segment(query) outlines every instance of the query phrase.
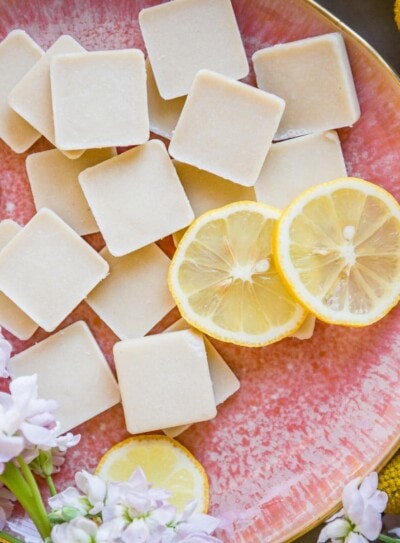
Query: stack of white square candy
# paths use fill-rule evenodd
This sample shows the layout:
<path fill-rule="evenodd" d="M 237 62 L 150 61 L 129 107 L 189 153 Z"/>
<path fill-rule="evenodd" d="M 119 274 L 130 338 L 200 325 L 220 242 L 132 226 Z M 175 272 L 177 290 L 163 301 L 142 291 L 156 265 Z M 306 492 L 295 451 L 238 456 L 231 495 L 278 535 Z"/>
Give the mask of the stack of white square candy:
<path fill-rule="evenodd" d="M 55 400 L 58 404 L 57 419 L 61 425 L 58 430 L 60 434 L 72 429 L 116 404 L 120 401 L 119 387 L 105 358 L 88 327 L 83 321 L 78 321 L 30 348 L 12 357 L 9 368 L 12 378 L 36 374 L 38 379 L 38 393 L 42 398 Z"/>
<path fill-rule="evenodd" d="M 47 209 L 41 209 L 31 220 L 0 252 L 0 290 L 9 298 L 36 323 L 49 332 L 53 331 L 69 314 L 108 273 L 108 264 L 96 251 L 54 213 Z"/>
<path fill-rule="evenodd" d="M 42 135 L 57 148 L 28 156 L 26 167 L 37 213 L 24 228 L 8 220 L 0 222 L 0 324 L 21 339 L 28 339 L 39 326 L 52 332 L 83 299 L 121 340 L 113 349 L 128 430 L 133 433 L 161 429 L 175 436 L 193 422 L 214 418 L 217 406 L 237 390 L 240 383 L 206 338 L 179 322 L 171 333 L 143 338 L 174 306 L 167 285 L 168 258 L 154 242 L 173 233 L 177 241 L 194 217 L 210 209 L 241 200 L 258 200 L 283 209 L 305 188 L 347 174 L 336 128 L 352 125 L 361 114 L 343 38 L 334 33 L 265 48 L 252 55 L 258 89 L 237 80 L 247 77 L 250 68 L 230 0 L 176 0 L 142 10 L 139 20 L 149 59 L 136 49 L 87 52 L 73 37 L 61 35 L 45 53 L 24 31 L 12 31 L 0 45 L 0 137 L 16 152 L 24 152 Z M 12 375 L 37 372 L 42 396 L 57 396 L 64 432 L 119 402 L 118 386 L 95 340 L 84 323 L 75 323 L 13 358 Z M 107 245 L 99 254 L 80 237 L 100 231 Z M 305 338 L 312 336 L 315 320 L 311 315 L 294 337 Z M 171 140 L 168 152 L 161 141 L 149 141 L 150 130 Z M 85 406 L 76 414 L 75 402 L 85 396 Z M 118 155 L 115 147 L 137 146 Z M 69 371 L 65 373 L 64 360 L 69 360 Z"/>

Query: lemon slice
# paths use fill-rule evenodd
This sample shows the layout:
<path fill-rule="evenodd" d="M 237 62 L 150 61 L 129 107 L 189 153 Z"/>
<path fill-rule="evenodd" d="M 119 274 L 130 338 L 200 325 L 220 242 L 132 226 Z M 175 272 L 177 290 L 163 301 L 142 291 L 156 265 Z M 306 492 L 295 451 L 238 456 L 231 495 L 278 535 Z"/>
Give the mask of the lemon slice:
<path fill-rule="evenodd" d="M 368 325 L 380 319 L 397 303 L 400 290 L 400 206 L 388 192 L 374 184 L 357 178 L 343 178 L 316 186 L 302 194 L 289 206 L 280 219 L 274 237 L 274 247 L 278 268 L 294 295 L 315 315 L 326 322 L 350 326 L 361 326 Z"/>
<path fill-rule="evenodd" d="M 246 346 L 260 346 L 275 342 L 297 330 L 307 316 L 307 312 L 301 307 L 284 286 L 276 270 L 272 256 L 272 233 L 281 211 L 261 203 L 244 201 L 231 204 L 208 212 L 199 217 L 186 232 L 178 246 L 170 266 L 168 280 L 171 293 L 184 319 L 196 328 L 216 339 Z"/>
<path fill-rule="evenodd" d="M 171 493 L 170 503 L 176 507 L 181 512 L 190 500 L 197 499 L 197 512 L 207 512 L 209 501 L 209 486 L 207 476 L 203 467 L 187 449 L 175 440 L 163 435 L 142 435 L 129 438 L 117 444 L 107 451 L 101 459 L 95 471 L 96 475 L 110 481 L 126 481 L 139 465 L 143 469 L 148 481 L 155 488 L 163 489 Z"/>

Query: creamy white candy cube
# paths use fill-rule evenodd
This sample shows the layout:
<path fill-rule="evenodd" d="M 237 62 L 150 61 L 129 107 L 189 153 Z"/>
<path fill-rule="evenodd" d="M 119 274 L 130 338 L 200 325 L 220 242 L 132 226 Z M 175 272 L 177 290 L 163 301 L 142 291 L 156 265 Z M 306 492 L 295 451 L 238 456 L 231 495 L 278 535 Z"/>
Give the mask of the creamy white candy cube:
<path fill-rule="evenodd" d="M 240 382 L 219 353 L 208 339 L 203 336 L 204 343 L 206 351 L 211 380 L 212 381 L 215 404 L 217 406 L 224 402 L 227 398 L 234 394 L 240 387 Z M 181 318 L 163 332 L 166 333 L 189 329 L 192 329 L 185 320 Z M 182 425 L 163 429 L 164 433 L 171 437 L 175 437 L 187 429 L 191 425 Z"/>
<path fill-rule="evenodd" d="M 80 174 L 79 180 L 109 250 L 113 256 L 122 256 L 162 238 L 190 224 L 194 217 L 192 210 L 164 144 L 156 139 L 125 152 L 118 156 L 86 170 Z"/>
<path fill-rule="evenodd" d="M 47 209 L 41 209 L 31 220 L 18 235 L 13 238 L 0 253 L 0 290 L 25 312 L 34 321 L 47 331 L 53 331 L 68 315 L 108 273 L 108 263 L 71 228 L 66 224 L 53 212 Z"/>
<path fill-rule="evenodd" d="M 19 339 L 26 340 L 30 338 L 38 328 L 38 325 L 31 319 L 16 305 L 4 294 L 0 291 L 0 326 L 6 329 Z M 22 227 L 10 219 L 7 219 L 0 222 L 0 252 L 22 229 Z"/>
<path fill-rule="evenodd" d="M 14 88 L 9 96 L 9 106 L 29 123 L 49 141 L 56 146 L 54 129 L 50 74 L 50 66 L 52 58 L 56 55 L 84 51 L 86 50 L 75 40 L 70 36 L 64 35 L 59 38 L 53 44 L 33 67 L 20 81 Z M 82 154 L 84 150 L 77 150 L 64 153 L 71 158 L 76 158 Z"/>
<path fill-rule="evenodd" d="M 116 152 L 114 148 L 88 150 L 79 158 L 72 160 L 67 157 L 60 151 L 56 149 L 30 154 L 26 161 L 26 167 L 36 209 L 47 208 L 52 210 L 80 235 L 85 235 L 100 231 L 98 227 L 79 183 L 78 176 L 85 169 L 115 156 Z"/>
<path fill-rule="evenodd" d="M 34 65 L 39 60 L 43 54 L 42 50 L 28 34 L 22 30 L 14 30 L 8 34 L 0 44 L 0 137 L 14 152 L 21 153 L 27 150 L 36 140 L 40 138 L 40 133 L 36 130 L 11 108 L 8 103 L 8 96 L 14 87 L 21 79 Z"/>
<path fill-rule="evenodd" d="M 208 366 L 204 342 L 200 334 L 190 330 L 155 335 L 119 342 L 114 347 L 114 355 L 127 429 L 133 434 L 208 420 L 216 416 L 216 408 Z"/>
<path fill-rule="evenodd" d="M 197 74 L 173 135 L 169 149 L 171 156 L 178 160 L 242 185 L 247 186 L 254 185 L 259 175 L 285 107 L 282 99 L 253 87 L 207 70 L 202 70 Z"/>
<path fill-rule="evenodd" d="M 255 200 L 255 195 L 254 188 L 242 186 L 208 172 L 174 160 L 174 164 L 180 180 L 196 217 L 208 211 L 234 202 L 248 200 Z"/>
<path fill-rule="evenodd" d="M 175 128 L 185 102 L 186 97 L 179 97 L 174 99 L 168 100 L 163 99 L 159 93 L 157 85 L 155 81 L 154 76 L 149 59 L 146 60 L 147 82 L 148 110 L 149 116 L 150 128 L 152 132 L 168 139 L 171 139 L 173 132 Z"/>
<path fill-rule="evenodd" d="M 51 65 L 51 84 L 56 146 L 64 150 L 79 148 L 89 149 L 116 146 L 125 146 L 141 144 L 149 140 L 149 126 L 147 102 L 145 59 L 143 53 L 137 49 L 88 52 L 54 56 Z"/>
<path fill-rule="evenodd" d="M 313 335 L 315 327 L 316 319 L 314 315 L 310 314 L 309 314 L 299 329 L 290 336 L 297 339 L 304 340 L 310 339 Z"/>
<path fill-rule="evenodd" d="M 187 95 L 197 72 L 202 69 L 212 70 L 236 79 L 244 78 L 248 73 L 249 67 L 233 9 L 230 0 L 175 0 L 142 10 L 139 16 L 139 22 L 160 94 L 165 100 Z"/>
<path fill-rule="evenodd" d="M 286 108 L 275 139 L 280 140 L 309 133 L 349 126 L 355 123 L 360 116 L 360 109 L 350 65 L 343 39 L 338 32 L 323 35 L 269 47 L 256 52 L 253 56 L 253 61 L 258 87 L 281 97 L 286 101 Z"/>
<path fill-rule="evenodd" d="M 65 328 L 30 348 L 12 357 L 10 361 L 9 368 L 12 378 L 28 375 L 37 374 L 38 393 L 41 398 L 55 400 L 59 408 L 54 412 L 61 425 L 59 435 L 70 430 L 120 402 L 119 388 L 105 358 L 88 327 L 82 320 Z"/>
<path fill-rule="evenodd" d="M 143 336 L 175 306 L 167 285 L 167 277 L 170 260 L 156 244 L 151 244 L 122 257 L 113 257 L 106 247 L 99 253 L 108 263 L 110 267 L 110 272 L 107 278 L 98 285 L 87 297 L 86 302 L 102 319 L 120 339 L 129 339 Z"/>
<path fill-rule="evenodd" d="M 227 180 L 205 171 L 186 164 L 175 161 L 174 164 L 183 187 L 196 217 L 208 211 L 234 202 L 246 200 L 255 200 L 255 193 L 253 187 L 246 187 Z M 179 242 L 184 232 L 183 230 L 173 234 L 175 245 Z"/>
<path fill-rule="evenodd" d="M 14 221 L 10 219 L 6 219 L 0 222 L 0 251 L 23 229 L 19 224 Z"/>
<path fill-rule="evenodd" d="M 300 193 L 317 184 L 347 176 L 346 167 L 338 135 L 334 130 L 299 137 L 273 144 L 268 154 L 258 179 L 254 187 L 256 195 L 258 201 L 283 209 L 289 205 Z"/>

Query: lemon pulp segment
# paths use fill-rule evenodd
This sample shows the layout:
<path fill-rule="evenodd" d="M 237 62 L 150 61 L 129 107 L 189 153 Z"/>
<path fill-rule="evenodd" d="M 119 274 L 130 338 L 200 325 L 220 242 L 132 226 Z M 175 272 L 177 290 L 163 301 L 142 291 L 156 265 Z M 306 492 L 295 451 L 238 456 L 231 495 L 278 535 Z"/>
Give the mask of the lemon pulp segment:
<path fill-rule="evenodd" d="M 385 315 L 398 302 L 400 279 L 400 207 L 391 195 L 379 187 L 369 182 L 355 178 L 345 178 L 319 185 L 299 196 L 283 214 L 278 224 L 274 240 L 275 251 L 279 270 L 292 291 L 307 308 L 322 320 L 333 323 L 358 326 L 370 324 Z"/>
<path fill-rule="evenodd" d="M 203 467 L 187 449 L 174 439 L 161 435 L 142 435 L 129 438 L 111 448 L 100 460 L 95 473 L 107 481 L 127 481 L 137 467 L 141 467 L 150 483 L 156 488 L 164 489 L 171 493 L 170 503 L 180 511 L 193 499 L 197 499 L 197 512 L 207 512 L 209 497 L 209 488 L 207 476 Z"/>
<path fill-rule="evenodd" d="M 274 342 L 288 335 L 298 328 L 306 317 L 306 312 L 295 300 L 284 285 L 276 269 L 272 253 L 272 234 L 280 211 L 258 202 L 238 202 L 206 213 L 197 219 L 184 235 L 173 258 L 169 272 L 169 284 L 171 292 L 184 318 L 193 326 L 217 339 L 247 346 L 259 346 Z"/>

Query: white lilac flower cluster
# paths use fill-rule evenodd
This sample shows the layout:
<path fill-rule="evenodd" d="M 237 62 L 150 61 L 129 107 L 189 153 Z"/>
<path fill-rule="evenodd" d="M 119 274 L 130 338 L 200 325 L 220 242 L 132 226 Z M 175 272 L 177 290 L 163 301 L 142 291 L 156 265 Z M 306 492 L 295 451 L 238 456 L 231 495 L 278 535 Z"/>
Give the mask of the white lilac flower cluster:
<path fill-rule="evenodd" d="M 378 490 L 378 476 L 376 472 L 369 474 L 360 484 L 360 479 L 356 479 L 347 484 L 343 491 L 342 498 L 343 508 L 328 520 L 319 537 L 318 543 L 324 543 L 328 541 L 335 543 L 365 543 L 376 540 L 380 534 L 382 529 L 382 515 L 387 505 L 388 497 L 386 493 Z"/>
<path fill-rule="evenodd" d="M 49 504 L 52 510 L 49 516 L 54 524 L 49 542 L 55 543 L 204 543 L 220 543 L 220 540 L 211 535 L 218 525 L 218 520 L 208 515 L 195 513 L 196 501 L 190 502 L 181 514 L 167 501 L 170 495 L 163 490 L 153 489 L 147 481 L 144 472 L 138 467 L 127 482 L 104 482 L 100 477 L 92 475 L 85 471 L 78 472 L 75 477 L 76 488 L 71 487 L 50 499 Z"/>
<path fill-rule="evenodd" d="M 5 339 L 1 333 L 1 328 L 0 331 L 0 377 L 8 377 L 9 375 L 7 369 L 7 364 L 9 360 L 12 351 L 12 347 L 10 343 Z"/>
<path fill-rule="evenodd" d="M 19 500 L 33 520 L 41 535 L 48 543 L 221 543 L 212 534 L 220 521 L 208 515 L 195 513 L 196 502 L 190 502 L 180 514 L 168 501 L 170 494 L 165 491 L 151 488 L 142 470 L 138 468 L 128 481 L 119 483 L 107 482 L 85 471 L 78 472 L 75 477 L 77 488 L 70 487 L 57 495 L 50 475 L 63 464 L 66 451 L 79 442 L 80 437 L 69 434 L 58 436 L 59 427 L 53 412 L 57 406 L 55 402 L 38 398 L 37 379 L 36 375 L 17 378 L 10 383 L 9 392 L 0 392 L 0 532 L 11 514 L 15 497 Z M 46 511 L 32 472 L 45 477 L 54 496 L 49 499 L 50 515 Z M 7 366 L 12 346 L 0 335 L 0 377 L 8 377 Z M 17 477 L 21 484 L 14 484 Z"/>
<path fill-rule="evenodd" d="M 69 433 L 58 437 L 59 426 L 53 413 L 57 406 L 56 402 L 38 398 L 37 375 L 17 378 L 10 383 L 9 393 L 0 391 L 0 479 L 9 462 L 15 463 L 19 457 L 29 465 L 33 471 L 43 476 L 48 476 L 57 471 L 64 461 L 64 456 L 67 450 L 79 442 L 80 436 Z M 3 528 L 12 511 L 12 502 L 15 498 L 11 492 L 4 487 L 0 480 L 0 530 Z M 12 349 L 10 343 L 0 334 L 0 377 L 8 377 L 7 365 Z M 37 461 L 44 456 L 47 458 L 46 471 L 40 469 L 42 462 Z"/>
<path fill-rule="evenodd" d="M 55 451 L 58 466 L 62 465 L 62 457 L 69 448 L 77 444 L 80 438 L 79 436 L 74 436 L 70 433 L 63 436 L 57 436 L 59 426 L 53 413 L 57 406 L 56 402 L 38 398 L 37 381 L 37 375 L 18 377 L 10 383 L 10 393 L 0 392 L 0 476 L 3 472 L 6 463 L 20 456 L 29 464 L 43 451 Z"/>

